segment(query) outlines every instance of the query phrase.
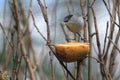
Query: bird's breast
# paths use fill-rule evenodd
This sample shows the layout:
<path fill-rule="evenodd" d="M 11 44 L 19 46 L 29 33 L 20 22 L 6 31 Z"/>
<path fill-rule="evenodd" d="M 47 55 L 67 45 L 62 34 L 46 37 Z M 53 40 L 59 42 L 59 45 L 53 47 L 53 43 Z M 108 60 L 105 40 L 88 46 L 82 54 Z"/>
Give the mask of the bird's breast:
<path fill-rule="evenodd" d="M 69 30 L 75 33 L 79 33 L 81 29 L 81 26 L 78 24 L 72 23 L 68 23 L 66 24 Z"/>

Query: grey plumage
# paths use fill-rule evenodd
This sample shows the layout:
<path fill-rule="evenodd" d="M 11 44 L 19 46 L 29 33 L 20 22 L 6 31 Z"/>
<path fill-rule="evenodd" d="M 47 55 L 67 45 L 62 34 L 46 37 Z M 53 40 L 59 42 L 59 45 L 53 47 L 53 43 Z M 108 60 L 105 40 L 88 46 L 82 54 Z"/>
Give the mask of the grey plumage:
<path fill-rule="evenodd" d="M 74 33 L 78 33 L 82 30 L 84 25 L 84 21 L 82 17 L 83 16 L 75 15 L 69 15 L 65 17 L 64 20 L 65 23 L 69 30 Z"/>

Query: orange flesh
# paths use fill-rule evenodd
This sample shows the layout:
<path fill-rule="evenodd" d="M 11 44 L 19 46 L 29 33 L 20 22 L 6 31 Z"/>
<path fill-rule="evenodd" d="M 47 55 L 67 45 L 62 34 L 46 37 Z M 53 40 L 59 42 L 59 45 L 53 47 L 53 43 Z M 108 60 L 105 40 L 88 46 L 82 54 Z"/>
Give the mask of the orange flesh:
<path fill-rule="evenodd" d="M 63 61 L 68 62 L 73 62 L 79 60 L 83 58 L 88 54 L 89 50 L 89 43 L 85 43 L 75 42 L 70 42 L 68 43 L 60 44 L 56 44 L 55 47 L 57 56 Z"/>

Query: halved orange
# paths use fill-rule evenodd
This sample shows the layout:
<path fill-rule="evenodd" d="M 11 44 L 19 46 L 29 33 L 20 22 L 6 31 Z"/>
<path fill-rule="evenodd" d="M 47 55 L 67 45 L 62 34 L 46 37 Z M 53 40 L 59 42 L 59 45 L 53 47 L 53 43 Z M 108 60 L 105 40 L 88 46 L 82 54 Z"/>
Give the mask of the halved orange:
<path fill-rule="evenodd" d="M 59 58 L 60 59 L 65 62 L 72 62 L 83 59 L 88 53 L 90 50 L 90 44 L 89 43 L 75 42 L 67 42 L 69 43 L 59 44 L 55 44 L 54 47 L 55 45 L 56 54 Z"/>

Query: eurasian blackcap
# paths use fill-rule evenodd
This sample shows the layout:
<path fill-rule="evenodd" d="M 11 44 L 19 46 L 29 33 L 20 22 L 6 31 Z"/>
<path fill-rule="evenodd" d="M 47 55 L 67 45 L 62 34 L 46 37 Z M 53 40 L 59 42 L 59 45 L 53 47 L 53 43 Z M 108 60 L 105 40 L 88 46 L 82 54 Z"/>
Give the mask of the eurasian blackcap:
<path fill-rule="evenodd" d="M 66 25 L 71 32 L 76 33 L 79 35 L 80 35 L 79 32 L 83 29 L 84 23 L 83 17 L 79 15 L 69 15 L 65 17 L 64 20 L 65 25 Z"/>

